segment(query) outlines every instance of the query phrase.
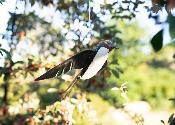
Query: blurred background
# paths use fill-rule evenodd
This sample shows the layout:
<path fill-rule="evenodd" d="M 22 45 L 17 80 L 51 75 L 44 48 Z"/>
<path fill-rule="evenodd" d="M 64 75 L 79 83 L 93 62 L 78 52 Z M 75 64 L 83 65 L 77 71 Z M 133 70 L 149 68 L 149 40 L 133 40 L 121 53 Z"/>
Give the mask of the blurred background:
<path fill-rule="evenodd" d="M 26 124 L 33 125 L 37 124 L 51 125 L 49 124 L 60 125 L 72 124 L 79 125 L 144 125 L 174 125 L 175 121 L 173 113 L 175 110 L 175 18 L 175 0 L 75 0 L 0 0 L 0 125 L 22 125 Z M 114 50 L 110 55 L 107 65 L 104 70 L 89 80 L 80 81 L 72 90 L 69 97 L 61 101 L 61 97 L 60 93 L 70 84 L 74 76 L 75 71 L 69 73 L 57 78 L 36 82 L 33 80 L 49 69 L 60 63 L 78 52 L 88 48 L 93 49 L 103 40 L 112 40 L 119 48 L 119 50 Z"/>

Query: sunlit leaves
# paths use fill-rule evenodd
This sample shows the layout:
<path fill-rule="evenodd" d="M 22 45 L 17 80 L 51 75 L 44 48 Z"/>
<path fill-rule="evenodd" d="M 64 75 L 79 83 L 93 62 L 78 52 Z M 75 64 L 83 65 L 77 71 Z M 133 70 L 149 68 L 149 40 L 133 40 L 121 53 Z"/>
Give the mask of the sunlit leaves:
<path fill-rule="evenodd" d="M 152 46 L 155 52 L 159 51 L 161 49 L 163 45 L 163 29 L 161 30 L 152 38 L 151 43 Z"/>
<path fill-rule="evenodd" d="M 6 1 L 4 0 L 0 0 L 0 4 L 1 4 Z"/>
<path fill-rule="evenodd" d="M 117 70 L 111 69 L 111 71 L 115 77 L 119 78 L 119 72 Z"/>
<path fill-rule="evenodd" d="M 0 54 L 3 56 L 2 50 L 1 52 L 0 50 Z"/>
<path fill-rule="evenodd" d="M 121 96 L 128 101 L 127 93 L 128 89 L 127 87 L 127 83 L 123 83 L 120 87 L 114 87 L 110 90 L 116 91 L 114 90 L 119 90 L 121 92 Z"/>
<path fill-rule="evenodd" d="M 40 0 L 42 1 L 34 0 L 29 0 L 32 6 L 37 2 L 41 2 L 41 4 L 46 5 L 46 6 L 50 4 L 53 4 L 53 0 Z"/>
<path fill-rule="evenodd" d="M 36 24 L 39 23 L 44 24 L 42 25 L 46 24 L 50 24 L 39 17 L 33 12 L 31 12 L 27 14 L 18 14 L 9 12 L 10 16 L 10 18 L 8 22 L 8 25 L 6 29 L 7 30 L 6 34 L 4 34 L 3 38 L 7 39 L 8 40 L 12 40 L 12 38 L 15 39 L 19 40 L 23 40 L 26 35 L 27 30 L 28 31 L 36 28 Z"/>
<path fill-rule="evenodd" d="M 58 101 L 51 105 L 47 106 L 45 110 L 38 110 L 33 117 L 29 117 L 26 121 L 28 123 L 30 123 L 31 119 L 36 124 L 47 124 L 45 123 L 54 124 L 75 124 L 74 115 L 73 117 L 74 113 L 75 112 L 79 114 L 80 112 L 82 116 L 83 114 L 90 115 L 91 115 L 90 112 L 93 111 L 93 110 L 89 108 L 88 104 L 88 100 L 86 99 L 86 95 L 84 94 L 80 95 L 77 95 L 77 98 L 66 98 L 66 99 L 61 101 L 61 102 Z M 93 116 L 93 117 L 96 121 L 97 118 Z"/>
<path fill-rule="evenodd" d="M 3 74 L 8 72 L 9 71 L 8 68 L 2 67 L 0 67 L 0 76 Z"/>
<path fill-rule="evenodd" d="M 168 121 L 169 125 L 174 125 L 175 123 L 175 119 L 174 114 L 174 113 L 170 115 L 172 116 L 170 116 Z"/>
<path fill-rule="evenodd" d="M 2 48 L 0 48 L 0 54 L 3 55 L 2 51 L 3 52 L 6 54 L 8 60 L 12 61 L 12 58 L 10 52 L 9 52 L 6 50 Z"/>
<path fill-rule="evenodd" d="M 173 11 L 172 11 L 175 7 L 175 1 L 173 0 L 166 0 L 168 1 L 162 0 L 152 0 L 152 5 L 153 5 L 149 10 L 149 8 L 148 6 L 147 10 L 150 11 L 149 18 L 153 18 L 155 21 L 155 23 L 160 25 L 164 26 L 165 23 L 168 23 L 169 25 L 169 32 L 172 39 L 172 41 L 175 37 L 175 17 L 173 15 Z M 162 48 L 163 42 L 162 30 L 160 31 L 155 35 L 151 41 L 151 43 L 153 47 L 156 52 L 160 50 Z M 157 13 L 161 10 L 162 10 L 165 9 L 168 15 L 167 19 L 166 20 L 162 22 L 159 17 L 161 17 L 162 14 L 163 16 L 163 13 Z M 154 13 L 152 16 L 152 12 L 155 13 L 157 14 L 155 15 Z"/>
<path fill-rule="evenodd" d="M 169 31 L 172 39 L 174 39 L 175 37 L 175 17 L 170 13 L 169 13 L 167 21 L 169 24 Z"/>

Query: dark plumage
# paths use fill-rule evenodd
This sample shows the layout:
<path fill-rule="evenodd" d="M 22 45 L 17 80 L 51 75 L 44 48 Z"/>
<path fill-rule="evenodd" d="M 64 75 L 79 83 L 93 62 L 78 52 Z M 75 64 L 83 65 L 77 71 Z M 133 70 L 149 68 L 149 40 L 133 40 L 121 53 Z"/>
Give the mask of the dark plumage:
<path fill-rule="evenodd" d="M 39 77 L 34 80 L 36 81 L 52 78 L 56 76 L 61 76 L 59 75 L 64 74 L 73 69 L 82 69 L 82 71 L 81 76 L 83 72 L 88 66 L 89 66 L 94 57 L 96 53 L 96 51 L 90 50 L 85 50 L 71 57 L 60 64 L 49 70 L 45 73 Z"/>
<path fill-rule="evenodd" d="M 67 96 L 69 93 L 71 89 L 76 83 L 76 82 L 79 78 L 84 79 L 88 79 L 92 77 L 98 73 L 106 64 L 108 56 L 110 52 L 113 48 L 115 48 L 110 41 L 100 42 L 99 44 L 95 50 L 85 50 L 73 56 L 56 66 L 49 70 L 45 73 L 39 77 L 34 80 L 37 81 L 52 78 L 58 76 L 59 76 L 62 74 L 64 74 L 73 69 L 78 69 L 82 70 L 80 72 L 75 78 L 65 91 L 65 94 L 63 98 Z"/>
<path fill-rule="evenodd" d="M 111 42 L 110 41 L 107 41 L 103 42 L 99 43 L 99 44 L 95 50 L 85 50 L 71 57 L 58 65 L 53 68 L 49 70 L 45 73 L 39 77 L 34 80 L 36 81 L 52 78 L 57 76 L 61 76 L 59 75 L 64 74 L 73 69 L 81 69 L 81 73 L 78 75 L 82 76 L 86 71 L 89 65 L 90 65 L 97 53 L 100 48 L 106 48 L 110 51 L 109 52 L 114 48 L 115 48 Z"/>

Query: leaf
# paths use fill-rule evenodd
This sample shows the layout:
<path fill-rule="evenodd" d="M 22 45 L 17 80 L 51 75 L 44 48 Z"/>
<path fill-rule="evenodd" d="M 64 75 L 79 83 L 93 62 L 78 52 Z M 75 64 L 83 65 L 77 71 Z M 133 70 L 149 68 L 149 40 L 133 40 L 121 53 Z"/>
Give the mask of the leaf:
<path fill-rule="evenodd" d="M 4 67 L 0 67 L 0 74 L 3 74 L 8 72 L 8 69 Z"/>
<path fill-rule="evenodd" d="M 114 5 L 119 3 L 117 2 L 119 1 L 115 2 L 111 5 L 115 6 Z"/>
<path fill-rule="evenodd" d="M 111 88 L 112 91 L 120 90 L 120 88 L 116 87 Z"/>
<path fill-rule="evenodd" d="M 111 71 L 113 75 L 117 77 L 118 79 L 119 77 L 119 73 L 115 70 L 112 69 Z"/>
<path fill-rule="evenodd" d="M 174 113 L 170 115 L 172 116 L 169 117 L 168 123 L 171 123 L 173 119 L 174 115 Z"/>
<path fill-rule="evenodd" d="M 112 7 L 112 5 L 110 4 L 105 4 L 105 6 L 107 9 L 111 9 Z"/>
<path fill-rule="evenodd" d="M 1 4 L 6 1 L 4 0 L 0 0 L 0 4 Z"/>
<path fill-rule="evenodd" d="M 12 58 L 10 52 L 9 52 L 6 50 L 2 48 L 0 48 L 0 51 L 2 51 L 7 55 L 7 60 L 8 58 L 11 62 L 12 60 Z M 1 53 L 2 53 L 3 52 L 1 52 Z"/>
<path fill-rule="evenodd" d="M 170 13 L 169 12 L 167 20 L 169 24 L 169 30 L 171 38 L 174 39 L 175 37 L 175 17 Z"/>
<path fill-rule="evenodd" d="M 163 45 L 163 29 L 161 29 L 151 40 L 151 44 L 155 52 L 159 51 L 162 47 Z"/>
<path fill-rule="evenodd" d="M 18 61 L 14 63 L 14 65 L 17 64 L 24 64 L 24 62 L 22 61 Z"/>
<path fill-rule="evenodd" d="M 3 57 L 3 54 L 0 50 L 0 53 Z"/>
<path fill-rule="evenodd" d="M 31 5 L 32 7 L 35 3 L 35 0 L 30 0 Z"/>
<path fill-rule="evenodd" d="M 162 120 L 161 119 L 161 123 L 165 124 L 166 123 Z"/>

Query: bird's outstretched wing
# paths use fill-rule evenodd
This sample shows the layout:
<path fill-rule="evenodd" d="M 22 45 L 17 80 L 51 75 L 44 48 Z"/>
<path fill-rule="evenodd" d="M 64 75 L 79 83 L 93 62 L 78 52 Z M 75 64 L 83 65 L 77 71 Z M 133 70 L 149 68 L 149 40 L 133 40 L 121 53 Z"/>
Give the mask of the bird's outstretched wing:
<path fill-rule="evenodd" d="M 56 66 L 49 70 L 45 73 L 39 77 L 34 80 L 36 81 L 52 78 L 56 76 L 61 76 L 59 75 L 64 74 L 73 69 L 81 69 L 88 66 L 91 62 L 93 60 L 93 56 L 94 57 L 96 52 L 92 50 L 85 50 L 77 54 L 66 60 L 60 64 Z"/>

